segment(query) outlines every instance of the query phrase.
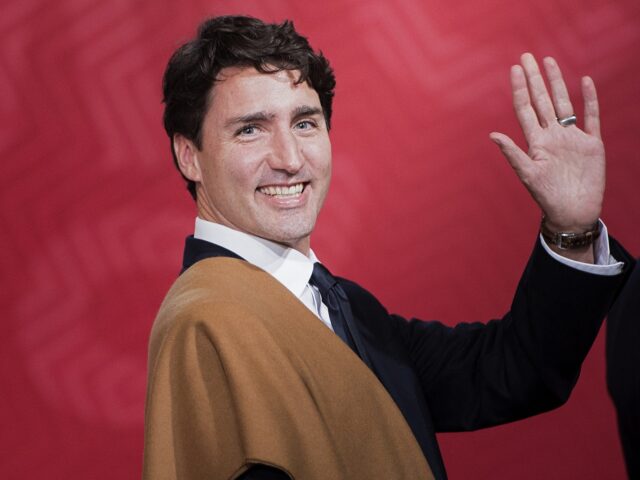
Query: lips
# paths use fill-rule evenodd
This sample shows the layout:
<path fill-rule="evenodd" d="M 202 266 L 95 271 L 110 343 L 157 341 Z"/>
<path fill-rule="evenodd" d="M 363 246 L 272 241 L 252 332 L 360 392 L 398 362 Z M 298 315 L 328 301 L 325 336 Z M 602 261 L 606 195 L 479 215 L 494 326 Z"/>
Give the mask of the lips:
<path fill-rule="evenodd" d="M 301 194 L 304 189 L 306 184 L 301 182 L 296 184 L 288 185 L 272 185 L 260 187 L 258 189 L 259 192 L 269 196 L 280 198 L 288 198 L 296 196 Z"/>

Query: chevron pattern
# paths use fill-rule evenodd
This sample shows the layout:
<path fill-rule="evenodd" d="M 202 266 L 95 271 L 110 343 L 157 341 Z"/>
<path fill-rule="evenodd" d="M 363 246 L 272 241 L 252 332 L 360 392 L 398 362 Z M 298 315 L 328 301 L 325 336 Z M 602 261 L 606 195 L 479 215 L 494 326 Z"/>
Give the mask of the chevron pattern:
<path fill-rule="evenodd" d="M 522 139 L 511 109 L 508 70 L 524 50 L 558 59 L 580 114 L 579 77 L 587 73 L 595 79 L 601 103 L 603 133 L 609 161 L 605 220 L 610 230 L 636 255 L 640 254 L 639 142 L 640 4 L 634 0 L 540 0 L 536 2 L 446 0 L 328 0 L 320 3 L 276 0 L 152 2 L 77 0 L 4 0 L 0 17 L 0 152 L 4 160 L 0 191 L 2 284 L 0 301 L 6 316 L 0 351 L 0 422 L 0 472 L 3 479 L 140 478 L 147 339 L 155 312 L 178 270 L 183 239 L 193 228 L 194 208 L 173 165 L 161 122 L 160 78 L 169 55 L 208 14 L 244 13 L 275 21 L 289 18 L 332 60 L 338 79 L 333 132 L 334 176 L 331 192 L 313 239 L 313 249 L 338 274 L 359 280 L 398 313 L 448 321 L 483 320 L 502 315 L 536 235 L 538 211 L 487 135 L 494 129 Z M 613 411 L 604 386 L 604 346 L 600 337 L 588 359 L 571 402 L 561 410 L 523 422 L 475 433 L 442 435 L 442 446 L 451 479 L 625 478 Z M 393 268 L 367 259 L 393 256 Z"/>

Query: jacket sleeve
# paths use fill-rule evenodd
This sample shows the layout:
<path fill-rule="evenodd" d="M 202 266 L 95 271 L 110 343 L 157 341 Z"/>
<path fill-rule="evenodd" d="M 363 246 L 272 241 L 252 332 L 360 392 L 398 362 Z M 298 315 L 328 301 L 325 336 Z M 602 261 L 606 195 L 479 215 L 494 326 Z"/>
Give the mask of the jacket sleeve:
<path fill-rule="evenodd" d="M 612 239 L 612 255 L 626 263 L 623 273 L 616 276 L 600 276 L 576 270 L 552 259 L 538 242 L 519 283 L 509 312 L 501 319 L 484 323 L 463 323 L 451 328 L 438 322 L 408 321 L 396 316 L 391 316 L 400 339 L 413 363 L 427 401 L 437 431 L 457 431 L 478 429 L 516 420 L 557 407 L 566 401 L 577 380 L 582 363 L 596 337 L 603 319 L 628 275 L 630 256 Z"/>
<path fill-rule="evenodd" d="M 236 480 L 290 480 L 291 478 L 288 474 L 277 468 L 259 464 L 251 466 L 248 470 L 239 476 Z"/>
<path fill-rule="evenodd" d="M 616 408 L 619 431 L 628 472 L 629 478 L 640 478 L 640 409 L 640 261 L 638 261 L 632 275 L 620 296 L 609 314 L 607 322 L 606 355 L 607 383 L 609 392 Z"/>

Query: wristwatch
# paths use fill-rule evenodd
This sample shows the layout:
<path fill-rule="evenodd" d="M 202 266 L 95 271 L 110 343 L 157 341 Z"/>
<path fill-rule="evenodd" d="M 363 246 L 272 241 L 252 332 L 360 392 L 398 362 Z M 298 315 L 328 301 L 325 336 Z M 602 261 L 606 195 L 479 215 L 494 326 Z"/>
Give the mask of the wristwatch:
<path fill-rule="evenodd" d="M 540 232 L 545 240 L 550 244 L 554 245 L 561 249 L 566 249 L 566 250 L 582 248 L 591 245 L 599 236 L 601 232 L 601 224 L 599 220 L 586 231 L 581 233 L 567 232 L 554 232 L 549 229 L 545 222 L 545 217 L 543 216 L 540 227 Z"/>

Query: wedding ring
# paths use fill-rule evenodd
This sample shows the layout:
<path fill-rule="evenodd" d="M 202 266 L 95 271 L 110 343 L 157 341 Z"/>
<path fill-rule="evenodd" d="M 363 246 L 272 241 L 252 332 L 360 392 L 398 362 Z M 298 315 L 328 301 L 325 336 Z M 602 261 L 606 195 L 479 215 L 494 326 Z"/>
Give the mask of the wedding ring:
<path fill-rule="evenodd" d="M 570 126 L 571 125 L 575 125 L 577 122 L 577 118 L 575 114 L 568 116 L 560 119 L 559 117 L 558 122 L 558 123 L 564 127 Z"/>

